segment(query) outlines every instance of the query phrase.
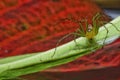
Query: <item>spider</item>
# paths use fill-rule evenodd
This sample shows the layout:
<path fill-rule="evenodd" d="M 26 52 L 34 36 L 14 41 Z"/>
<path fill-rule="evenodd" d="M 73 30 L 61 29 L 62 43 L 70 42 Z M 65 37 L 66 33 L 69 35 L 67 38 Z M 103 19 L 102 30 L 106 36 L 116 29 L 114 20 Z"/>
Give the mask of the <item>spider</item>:
<path fill-rule="evenodd" d="M 64 39 L 71 35 L 74 35 L 75 38 L 78 37 L 86 37 L 88 41 L 89 45 L 88 43 L 88 47 L 90 47 L 90 45 L 94 45 L 98 43 L 95 41 L 95 36 L 97 35 L 100 28 L 101 24 L 105 24 L 108 22 L 104 21 L 99 21 L 99 19 L 104 15 L 102 15 L 99 13 L 98 13 L 94 16 L 93 16 L 92 20 L 92 24 L 88 24 L 88 23 L 87 19 L 85 19 L 81 21 L 76 20 L 72 18 L 66 18 L 63 20 L 68 20 L 78 24 L 79 26 L 79 27 L 75 32 L 71 33 L 70 33 L 67 35 L 63 37 L 57 42 L 55 50 L 53 56 L 52 54 L 52 58 L 55 54 L 57 49 L 58 44 Z M 103 42 L 103 44 L 102 49 L 105 43 L 105 41 L 107 37 L 108 32 L 109 32 L 107 28 L 105 27 L 107 26 L 103 26 L 106 30 L 106 36 Z M 110 24 L 114 26 L 119 32 L 120 30 L 118 29 L 117 28 L 114 24 L 110 23 Z M 83 27 L 82 22 L 86 23 L 85 24 L 85 28 Z M 76 44 L 77 45 L 76 41 L 75 40 L 74 38 L 74 40 Z"/>

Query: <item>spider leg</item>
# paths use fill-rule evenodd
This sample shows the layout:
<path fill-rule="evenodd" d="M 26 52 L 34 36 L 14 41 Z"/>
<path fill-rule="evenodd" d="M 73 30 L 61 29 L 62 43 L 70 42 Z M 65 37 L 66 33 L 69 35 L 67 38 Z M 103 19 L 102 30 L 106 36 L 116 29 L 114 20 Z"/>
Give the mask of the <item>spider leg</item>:
<path fill-rule="evenodd" d="M 101 16 L 100 13 L 97 13 L 93 18 L 92 20 L 94 28 L 95 28 L 96 34 L 97 34 L 100 26 L 96 25 L 98 24 L 97 21 L 98 20 L 99 20 Z"/>
<path fill-rule="evenodd" d="M 50 57 L 54 57 L 55 53 L 56 53 L 57 47 L 60 43 L 61 41 L 74 34 L 75 33 L 68 33 L 70 34 L 66 35 L 59 40 L 58 41 L 55 48 L 53 55 Z"/>
<path fill-rule="evenodd" d="M 106 34 L 105 39 L 104 39 L 102 48 L 104 48 L 104 45 L 107 38 L 107 36 L 109 32 L 105 25 L 102 26 L 106 29 Z M 104 22 L 99 22 L 102 23 Z"/>
<path fill-rule="evenodd" d="M 101 14 L 99 13 L 97 13 L 92 19 L 93 22 L 97 20 L 101 17 Z"/>
<path fill-rule="evenodd" d="M 110 25 L 114 26 L 115 29 L 120 32 L 120 31 L 113 23 L 109 22 L 109 24 L 112 24 Z M 102 23 L 107 24 L 108 22 L 106 21 L 102 21 Z"/>
<path fill-rule="evenodd" d="M 78 33 L 73 33 L 74 35 L 74 41 L 76 45 L 76 46 L 79 50 L 80 48 L 76 40 L 77 36 L 78 37 L 82 35 Z"/>
<path fill-rule="evenodd" d="M 83 26 L 79 21 L 79 28 L 81 29 L 78 29 L 78 32 L 83 35 L 87 34 L 86 33 L 86 32 L 83 27 Z"/>
<path fill-rule="evenodd" d="M 105 25 L 104 24 L 104 28 L 105 28 L 107 32 L 106 33 L 105 40 L 104 38 L 103 45 L 104 45 L 107 38 L 108 32 L 109 32 Z"/>
<path fill-rule="evenodd" d="M 53 53 L 52 58 L 55 54 L 57 49 L 57 47 L 61 41 L 72 35 L 74 35 L 74 41 L 78 48 L 79 48 L 77 44 L 76 39 L 79 35 L 80 36 L 84 37 L 84 35 L 85 37 L 84 32 L 82 32 L 79 28 L 76 32 L 70 33 L 67 35 L 66 35 L 63 37 L 57 42 L 55 50 L 54 51 L 54 55 Z"/>

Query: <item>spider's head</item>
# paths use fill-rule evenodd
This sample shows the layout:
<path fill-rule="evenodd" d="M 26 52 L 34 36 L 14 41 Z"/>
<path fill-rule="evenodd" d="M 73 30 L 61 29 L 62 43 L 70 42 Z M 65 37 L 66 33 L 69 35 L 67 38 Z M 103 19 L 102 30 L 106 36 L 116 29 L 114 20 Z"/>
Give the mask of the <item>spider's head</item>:
<path fill-rule="evenodd" d="M 86 34 L 85 35 L 87 39 L 91 40 L 97 35 L 96 32 L 95 27 L 94 27 L 90 24 L 89 23 L 87 30 L 86 29 Z"/>

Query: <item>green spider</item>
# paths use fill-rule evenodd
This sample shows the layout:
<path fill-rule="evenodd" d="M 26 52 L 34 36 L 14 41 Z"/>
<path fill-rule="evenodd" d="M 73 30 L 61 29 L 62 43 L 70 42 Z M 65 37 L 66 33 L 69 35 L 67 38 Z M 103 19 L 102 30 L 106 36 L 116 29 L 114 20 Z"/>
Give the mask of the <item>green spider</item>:
<path fill-rule="evenodd" d="M 76 37 L 86 37 L 88 41 L 89 45 L 88 43 L 88 47 L 91 45 L 97 44 L 95 40 L 94 39 L 96 35 L 97 35 L 100 28 L 101 24 L 105 24 L 108 22 L 103 21 L 99 21 L 99 19 L 103 16 L 99 13 L 97 13 L 92 19 L 92 24 L 88 24 L 88 23 L 87 19 L 85 19 L 82 21 L 81 22 L 72 18 L 67 18 L 63 20 L 68 20 L 76 23 L 79 24 L 79 28 L 74 32 L 67 35 L 60 39 L 56 45 L 56 47 L 54 53 L 52 57 L 54 56 L 58 45 L 61 41 L 71 35 L 74 35 L 76 39 Z M 106 36 L 103 42 L 103 47 L 105 42 L 105 41 L 107 37 L 108 31 L 106 27 L 104 26 L 103 26 L 106 30 L 107 31 Z M 85 30 L 82 24 L 83 21 L 85 24 L 85 28 L 86 28 Z M 120 30 L 115 27 L 117 26 L 115 26 L 111 23 L 109 24 L 113 25 L 119 32 Z M 76 44 L 77 45 L 76 41 L 75 40 L 75 38 L 74 40 Z"/>

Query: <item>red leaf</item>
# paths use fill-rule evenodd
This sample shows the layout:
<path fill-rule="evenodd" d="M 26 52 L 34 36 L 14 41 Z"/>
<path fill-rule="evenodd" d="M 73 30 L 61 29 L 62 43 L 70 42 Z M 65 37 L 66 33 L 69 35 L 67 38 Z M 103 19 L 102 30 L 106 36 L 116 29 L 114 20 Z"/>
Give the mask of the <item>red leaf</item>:
<path fill-rule="evenodd" d="M 75 31 L 79 26 L 77 26 L 74 24 L 70 22 L 61 23 L 54 26 L 54 24 L 62 19 L 67 17 L 68 15 L 72 15 L 73 17 L 81 19 L 81 20 L 87 16 L 88 17 L 88 21 L 90 21 L 93 16 L 98 12 L 103 12 L 97 6 L 89 1 L 84 1 L 60 0 L 56 1 L 48 0 L 49 1 L 41 0 L 32 0 L 26 3 L 21 6 L 14 8 L 11 7 L 11 10 L 9 10 L 1 14 L 1 19 L 0 17 L 1 24 L 0 29 L 1 33 L 0 40 L 0 48 L 1 48 L 0 52 L 0 56 L 2 57 L 14 55 L 18 55 L 28 53 L 46 50 L 46 49 L 41 50 L 40 46 L 37 45 L 36 49 L 35 48 L 34 46 L 36 46 L 34 43 L 35 42 L 39 43 L 37 44 L 42 44 L 41 40 L 43 39 L 48 42 L 51 40 L 45 40 L 48 36 L 55 37 L 52 35 L 57 34 L 63 32 L 64 35 L 71 32 Z M 34 47 L 34 49 L 31 51 L 30 52 L 31 47 Z M 50 43 L 49 48 L 53 48 Z M 29 46 L 29 47 L 30 48 L 26 47 L 24 46 Z M 24 47 L 24 51 L 22 51 L 23 49 Z M 70 29 L 69 30 L 69 31 L 66 30 Z M 44 46 L 45 45 L 41 46 L 44 47 Z M 29 45 L 32 45 L 30 46 Z"/>

